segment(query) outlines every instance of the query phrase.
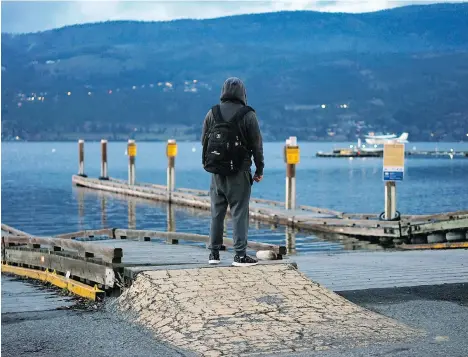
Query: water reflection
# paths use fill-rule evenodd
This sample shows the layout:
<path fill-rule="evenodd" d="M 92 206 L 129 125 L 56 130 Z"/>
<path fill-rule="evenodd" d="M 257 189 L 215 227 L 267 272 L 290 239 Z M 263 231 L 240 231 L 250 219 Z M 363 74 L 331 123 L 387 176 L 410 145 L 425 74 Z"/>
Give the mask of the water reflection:
<path fill-rule="evenodd" d="M 136 203 L 134 199 L 132 198 L 128 198 L 128 228 L 131 229 L 136 229 Z"/>
<path fill-rule="evenodd" d="M 285 227 L 286 247 L 288 256 L 289 255 L 295 255 L 296 253 L 296 233 L 293 228 L 289 227 Z"/>
<path fill-rule="evenodd" d="M 167 214 L 167 231 L 170 232 L 175 232 L 176 230 L 176 222 L 175 218 L 174 205 L 170 204 L 166 204 Z"/>
<path fill-rule="evenodd" d="M 100 195 L 101 201 L 101 228 L 107 228 L 107 217 L 106 196 L 104 195 Z"/>
<path fill-rule="evenodd" d="M 84 192 L 81 190 L 79 190 L 77 195 L 78 211 L 78 223 L 79 231 L 84 230 L 84 206 L 85 206 L 84 202 L 85 192 Z"/>

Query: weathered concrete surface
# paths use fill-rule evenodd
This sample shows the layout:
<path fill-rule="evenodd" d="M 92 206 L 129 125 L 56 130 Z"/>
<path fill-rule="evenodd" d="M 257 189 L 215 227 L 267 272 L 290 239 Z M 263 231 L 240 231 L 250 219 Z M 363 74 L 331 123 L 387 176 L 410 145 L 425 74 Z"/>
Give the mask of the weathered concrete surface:
<path fill-rule="evenodd" d="M 350 349 L 338 349 L 326 351 L 320 353 L 312 352 L 307 352 L 280 354 L 274 357 L 307 357 L 311 356 L 324 357 L 375 357 L 379 356 L 404 357 L 468 357 L 468 323 L 468 284 L 446 284 L 441 285 L 366 290 L 341 292 L 342 295 L 354 303 L 395 319 L 410 326 L 422 329 L 427 333 L 420 338 L 407 342 L 379 345 L 372 345 Z"/>
<path fill-rule="evenodd" d="M 302 350 L 323 350 L 345 346 L 350 347 L 373 343 L 392 342 L 410 339 L 420 335 L 421 331 L 410 328 L 391 319 L 362 308 L 311 281 L 289 264 L 236 268 L 164 270 L 143 272 L 139 274 L 131 287 L 122 294 L 118 301 L 122 310 L 134 313 L 137 322 L 153 330 L 158 337 L 179 347 L 208 356 L 229 356 L 287 352 Z"/>
<path fill-rule="evenodd" d="M 448 283 L 468 283 L 468 250 L 445 250 L 443 251 L 415 251 L 357 252 L 325 254 L 316 254 L 298 255 L 293 257 L 299 268 L 303 272 L 311 279 L 334 291 L 360 290 L 365 289 L 402 287 L 443 284 Z"/>

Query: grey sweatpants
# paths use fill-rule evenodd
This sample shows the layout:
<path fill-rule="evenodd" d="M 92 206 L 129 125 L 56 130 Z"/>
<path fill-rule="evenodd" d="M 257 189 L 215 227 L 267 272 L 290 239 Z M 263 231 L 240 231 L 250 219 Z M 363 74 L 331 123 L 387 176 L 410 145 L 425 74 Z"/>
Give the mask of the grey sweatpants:
<path fill-rule="evenodd" d="M 242 171 L 232 176 L 221 176 L 216 174 L 212 174 L 210 189 L 211 207 L 211 217 L 212 215 L 210 234 L 210 249 L 213 251 L 220 251 L 223 241 L 223 237 L 224 221 L 229 204 L 233 223 L 233 235 L 234 249 L 237 255 L 244 256 L 246 253 L 249 222 L 249 205 L 252 181 L 252 177 L 250 171 Z"/>

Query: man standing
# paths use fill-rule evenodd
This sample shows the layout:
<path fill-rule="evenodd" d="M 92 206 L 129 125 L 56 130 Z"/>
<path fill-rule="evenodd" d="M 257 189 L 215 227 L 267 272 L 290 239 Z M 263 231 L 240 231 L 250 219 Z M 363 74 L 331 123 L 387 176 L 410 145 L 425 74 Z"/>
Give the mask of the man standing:
<path fill-rule="evenodd" d="M 239 78 L 231 77 L 224 82 L 220 99 L 221 103 L 211 108 L 205 117 L 202 134 L 203 153 L 202 157 L 204 169 L 212 174 L 210 189 L 211 207 L 210 249 L 209 264 L 220 264 L 219 254 L 223 241 L 224 219 L 229 205 L 233 223 L 233 237 L 235 254 L 233 266 L 249 266 L 258 264 L 257 260 L 246 254 L 249 222 L 249 205 L 252 183 L 262 181 L 264 164 L 262 138 L 255 112 L 251 107 L 247 106 L 247 100 L 245 86 Z M 256 167 L 253 178 L 251 173 L 252 156 Z"/>

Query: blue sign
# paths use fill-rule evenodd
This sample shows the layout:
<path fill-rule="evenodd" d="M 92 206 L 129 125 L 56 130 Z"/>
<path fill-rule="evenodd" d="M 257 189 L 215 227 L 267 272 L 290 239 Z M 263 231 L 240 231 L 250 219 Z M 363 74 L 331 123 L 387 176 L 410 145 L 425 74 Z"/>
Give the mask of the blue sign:
<path fill-rule="evenodd" d="M 384 181 L 403 181 L 404 173 L 403 171 L 384 171 Z"/>

